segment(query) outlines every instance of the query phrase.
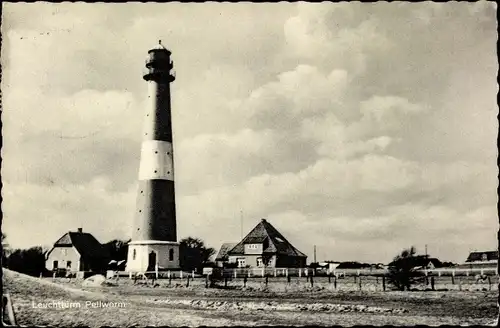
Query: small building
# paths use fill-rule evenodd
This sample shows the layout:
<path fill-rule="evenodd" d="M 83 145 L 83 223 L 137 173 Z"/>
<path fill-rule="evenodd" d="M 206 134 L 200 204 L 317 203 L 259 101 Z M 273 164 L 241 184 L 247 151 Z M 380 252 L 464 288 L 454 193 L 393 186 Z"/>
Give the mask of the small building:
<path fill-rule="evenodd" d="M 418 255 L 412 258 L 410 263 L 411 263 L 414 270 L 432 270 L 434 269 L 443 267 L 442 263 L 439 259 L 435 258 L 428 257 L 427 255 Z M 392 261 L 392 262 L 388 264 L 388 268 L 396 264 L 397 262 Z"/>
<path fill-rule="evenodd" d="M 67 232 L 62 237 L 57 240 L 51 250 L 47 253 L 46 260 L 46 269 L 52 271 L 62 270 L 71 271 L 101 271 L 105 269 L 109 259 L 109 255 L 106 249 L 92 234 L 84 232 L 79 228 L 77 232 Z"/>
<path fill-rule="evenodd" d="M 224 264 L 229 263 L 241 267 L 306 267 L 307 256 L 294 247 L 292 244 L 265 219 L 261 219 L 261 221 L 238 243 L 230 249 L 225 243 L 219 252 L 224 256 L 217 256 Z M 229 249 L 225 252 L 224 248 Z"/>
<path fill-rule="evenodd" d="M 439 259 L 435 258 L 425 258 L 425 257 L 417 260 L 416 263 L 417 267 L 414 269 L 425 269 L 430 270 L 442 267 L 442 264 Z"/>
<path fill-rule="evenodd" d="M 225 263 L 229 261 L 228 253 L 231 249 L 235 247 L 237 243 L 223 243 L 215 259 L 215 264 L 216 262 L 217 267 L 223 267 Z"/>
<path fill-rule="evenodd" d="M 498 261 L 498 251 L 475 251 L 470 253 L 466 261 L 465 260 L 466 263 L 475 262 L 481 262 Z"/>

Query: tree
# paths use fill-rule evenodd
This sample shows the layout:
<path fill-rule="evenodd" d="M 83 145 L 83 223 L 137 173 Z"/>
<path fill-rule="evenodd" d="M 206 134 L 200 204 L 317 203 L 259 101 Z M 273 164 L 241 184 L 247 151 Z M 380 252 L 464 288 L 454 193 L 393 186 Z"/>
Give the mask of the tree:
<path fill-rule="evenodd" d="M 114 239 L 102 245 L 107 249 L 107 250 L 109 254 L 109 260 L 121 261 L 127 259 L 128 251 L 128 243 L 132 240 L 124 240 Z"/>
<path fill-rule="evenodd" d="M 425 256 L 417 256 L 415 247 L 412 246 L 408 249 L 403 250 L 400 254 L 395 257 L 393 261 L 389 264 L 388 273 L 388 282 L 401 291 L 409 290 L 413 284 L 422 282 L 425 279 L 424 274 L 416 270 L 417 267 Z"/>
<path fill-rule="evenodd" d="M 8 245 L 6 241 L 6 233 L 5 235 L 2 231 L 1 237 L 2 249 L 2 257 L 1 261 L 2 267 L 6 266 L 7 258 L 7 251 L 6 249 Z"/>
<path fill-rule="evenodd" d="M 208 262 L 211 256 L 215 254 L 215 250 L 209 247 L 207 248 L 202 240 L 198 238 L 188 237 L 180 240 L 180 266 L 182 270 L 202 270 L 204 264 Z"/>
<path fill-rule="evenodd" d="M 16 249 L 8 256 L 7 261 L 7 268 L 22 273 L 37 277 L 46 270 L 45 267 L 45 255 L 46 251 L 40 246 L 36 246 L 28 249 Z"/>

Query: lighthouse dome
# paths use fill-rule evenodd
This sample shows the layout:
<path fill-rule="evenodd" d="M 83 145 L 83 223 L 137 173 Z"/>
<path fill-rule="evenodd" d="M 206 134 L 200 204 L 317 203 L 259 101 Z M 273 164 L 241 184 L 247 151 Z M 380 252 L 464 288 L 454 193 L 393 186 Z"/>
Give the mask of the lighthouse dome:
<path fill-rule="evenodd" d="M 170 53 L 170 52 L 161 42 L 161 40 L 159 40 L 158 44 L 151 48 L 150 51 L 162 50 L 166 51 Z"/>

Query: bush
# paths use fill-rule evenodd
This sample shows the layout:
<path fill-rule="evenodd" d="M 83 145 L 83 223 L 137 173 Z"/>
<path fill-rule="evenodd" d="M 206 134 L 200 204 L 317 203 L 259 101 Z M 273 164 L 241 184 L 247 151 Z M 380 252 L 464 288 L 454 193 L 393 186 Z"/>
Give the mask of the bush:
<path fill-rule="evenodd" d="M 420 257 L 416 255 L 416 251 L 414 247 L 409 248 L 411 249 L 405 249 L 398 255 L 394 259 L 389 265 L 388 271 L 388 282 L 394 286 L 397 289 L 402 291 L 407 290 L 411 290 L 411 286 L 417 283 L 422 283 L 425 279 L 425 275 L 422 273 L 416 270 Z"/>

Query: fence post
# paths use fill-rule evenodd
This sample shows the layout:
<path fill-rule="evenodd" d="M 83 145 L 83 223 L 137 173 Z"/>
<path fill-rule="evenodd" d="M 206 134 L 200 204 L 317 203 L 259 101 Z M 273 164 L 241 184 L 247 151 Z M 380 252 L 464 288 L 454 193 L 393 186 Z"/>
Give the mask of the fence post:
<path fill-rule="evenodd" d="M 227 287 L 227 277 L 225 274 L 224 279 L 224 285 L 226 289 Z"/>
<path fill-rule="evenodd" d="M 459 276 L 458 279 L 459 288 L 460 292 L 462 289 L 461 284 L 461 280 Z"/>
<path fill-rule="evenodd" d="M 435 285 L 434 276 L 431 276 L 431 288 L 434 292 L 435 288 Z"/>
<path fill-rule="evenodd" d="M 266 274 L 265 279 L 265 284 L 267 288 L 268 285 L 268 277 Z"/>
<path fill-rule="evenodd" d="M 287 269 L 286 267 L 285 272 L 286 277 L 288 277 L 288 267 Z"/>
<path fill-rule="evenodd" d="M 310 280 L 311 287 L 315 286 L 314 285 L 313 276 L 312 274 L 309 278 Z"/>
<path fill-rule="evenodd" d="M 302 269 L 299 269 L 298 273 L 299 271 L 299 279 L 301 277 Z"/>
<path fill-rule="evenodd" d="M 328 275 L 328 281 L 330 285 L 331 282 L 331 274 Z"/>
<path fill-rule="evenodd" d="M 189 287 L 190 277 L 188 274 L 187 278 L 186 287 Z"/>
<path fill-rule="evenodd" d="M 265 268 L 263 268 L 262 271 L 262 273 L 261 274 L 263 278 L 265 274 Z"/>
<path fill-rule="evenodd" d="M 274 277 L 277 277 L 277 272 L 275 267 L 274 272 Z"/>
<path fill-rule="evenodd" d="M 491 292 L 491 280 L 489 275 L 488 278 L 489 289 Z"/>
<path fill-rule="evenodd" d="M 168 274 L 169 286 L 171 286 L 172 277 L 170 273 L 170 271 L 168 271 Z"/>
<path fill-rule="evenodd" d="M 247 276 L 245 275 L 243 280 L 244 284 L 244 287 L 246 287 L 247 280 Z"/>
<path fill-rule="evenodd" d="M 359 289 L 361 292 L 362 286 L 362 281 L 360 280 L 362 280 L 360 275 L 359 280 Z"/>
<path fill-rule="evenodd" d="M 180 279 L 183 279 L 183 272 L 181 269 L 180 274 Z"/>
<path fill-rule="evenodd" d="M 192 278 L 193 280 L 195 276 L 195 272 L 193 269 L 192 271 Z"/>
<path fill-rule="evenodd" d="M 234 270 L 234 277 L 236 280 L 237 276 L 237 270 Z"/>
<path fill-rule="evenodd" d="M 337 277 L 338 276 L 334 275 L 334 289 L 337 289 Z"/>
<path fill-rule="evenodd" d="M 290 276 L 288 274 L 287 276 L 287 284 L 290 284 L 291 280 Z"/>
<path fill-rule="evenodd" d="M 170 280 L 171 277 L 171 273 L 170 270 L 168 271 L 167 272 L 167 276 Z"/>
<path fill-rule="evenodd" d="M 382 277 L 383 291 L 386 291 L 386 288 L 385 275 L 383 276 Z"/>
<path fill-rule="evenodd" d="M 452 280 L 452 285 L 456 284 L 455 283 L 454 279 L 455 275 L 455 273 L 456 272 L 452 271 L 451 282 Z"/>
<path fill-rule="evenodd" d="M 209 275 L 208 273 L 205 277 L 205 288 L 208 288 Z"/>
<path fill-rule="evenodd" d="M 155 267 L 155 278 L 158 279 L 158 264 L 156 264 Z"/>

